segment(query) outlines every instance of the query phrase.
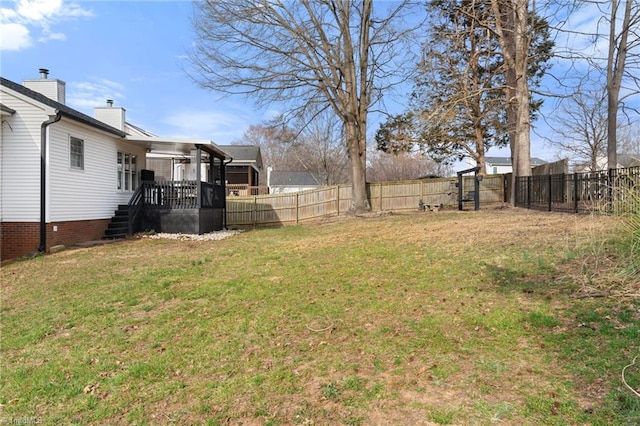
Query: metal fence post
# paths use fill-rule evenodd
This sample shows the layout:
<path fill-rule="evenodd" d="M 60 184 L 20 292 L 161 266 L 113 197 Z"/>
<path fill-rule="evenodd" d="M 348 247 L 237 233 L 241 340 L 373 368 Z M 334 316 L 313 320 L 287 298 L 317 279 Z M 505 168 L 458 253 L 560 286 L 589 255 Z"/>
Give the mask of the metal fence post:
<path fill-rule="evenodd" d="M 579 205 L 578 199 L 579 195 L 578 184 L 578 174 L 574 172 L 573 176 L 574 188 L 574 207 L 575 213 L 578 213 Z"/>
<path fill-rule="evenodd" d="M 532 176 L 528 176 L 526 177 L 527 187 L 527 208 L 530 209 L 531 207 L 531 199 L 532 187 L 531 189 L 532 183 Z"/>
<path fill-rule="evenodd" d="M 616 171 L 616 169 L 609 168 L 608 173 L 608 196 L 609 212 L 613 212 L 613 204 L 614 198 L 613 200 L 614 188 L 614 174 Z"/>
<path fill-rule="evenodd" d="M 462 194 L 463 190 L 462 185 L 463 187 L 463 182 L 462 175 L 458 173 L 458 210 L 462 211 L 463 209 Z"/>
<path fill-rule="evenodd" d="M 480 183 L 478 177 L 478 173 L 477 170 L 474 174 L 474 210 L 477 210 L 476 211 L 480 209 Z"/>

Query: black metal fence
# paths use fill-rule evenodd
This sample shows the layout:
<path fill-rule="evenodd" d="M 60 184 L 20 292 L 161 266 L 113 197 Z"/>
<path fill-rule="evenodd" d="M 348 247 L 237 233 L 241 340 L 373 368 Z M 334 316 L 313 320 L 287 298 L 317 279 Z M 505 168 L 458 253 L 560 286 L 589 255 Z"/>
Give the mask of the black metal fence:
<path fill-rule="evenodd" d="M 584 212 L 614 213 L 635 212 L 640 211 L 640 167 L 631 167 L 604 171 L 536 176 L 518 177 L 516 183 L 516 206 L 532 209 L 575 213 Z"/>

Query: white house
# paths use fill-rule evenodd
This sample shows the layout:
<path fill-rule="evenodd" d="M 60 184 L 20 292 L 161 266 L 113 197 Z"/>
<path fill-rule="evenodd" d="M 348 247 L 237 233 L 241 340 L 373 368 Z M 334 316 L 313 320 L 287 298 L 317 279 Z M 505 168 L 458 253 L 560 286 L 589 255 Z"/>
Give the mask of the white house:
<path fill-rule="evenodd" d="M 269 190 L 269 193 L 273 194 L 284 193 L 292 193 L 316 188 L 320 187 L 322 181 L 319 176 L 311 172 L 281 171 L 274 171 L 271 167 L 267 167 L 267 178 Z"/>
<path fill-rule="evenodd" d="M 485 157 L 486 171 L 486 175 L 495 174 L 506 174 L 512 172 L 512 161 L 510 157 L 490 157 Z M 531 167 L 535 167 L 547 163 L 543 160 L 532 156 L 531 161 Z"/>
<path fill-rule="evenodd" d="M 583 162 L 575 164 L 573 170 L 580 173 L 607 170 L 608 166 L 608 158 L 605 156 L 598 156 L 596 162 L 596 170 L 592 170 L 591 164 Z M 622 168 L 635 167 L 640 166 L 640 153 L 634 154 L 627 154 L 617 153 L 617 168 Z"/>
<path fill-rule="evenodd" d="M 146 153 L 156 151 L 176 153 L 206 152 L 224 173 L 223 164 L 226 154 L 209 141 L 179 140 L 160 138 L 126 122 L 125 109 L 113 106 L 112 101 L 103 107 L 95 108 L 93 118 L 65 105 L 65 82 L 48 78 L 48 70 L 40 69 L 40 79 L 24 81 L 22 85 L 0 77 L 0 231 L 2 260 L 14 258 L 30 253 L 47 251 L 53 246 L 61 244 L 65 245 L 102 238 L 119 205 L 130 203 L 134 193 L 140 185 L 141 171 L 146 169 Z"/>

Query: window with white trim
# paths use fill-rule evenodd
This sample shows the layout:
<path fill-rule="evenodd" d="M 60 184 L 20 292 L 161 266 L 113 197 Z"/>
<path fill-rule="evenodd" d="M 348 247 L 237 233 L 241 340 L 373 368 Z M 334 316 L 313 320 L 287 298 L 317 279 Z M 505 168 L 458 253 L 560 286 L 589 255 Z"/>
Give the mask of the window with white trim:
<path fill-rule="evenodd" d="M 73 137 L 70 137 L 69 148 L 70 168 L 78 170 L 84 170 L 84 141 L 81 139 Z"/>
<path fill-rule="evenodd" d="M 137 163 L 137 156 L 129 153 L 117 151 L 117 189 L 123 191 L 134 191 L 138 186 Z"/>

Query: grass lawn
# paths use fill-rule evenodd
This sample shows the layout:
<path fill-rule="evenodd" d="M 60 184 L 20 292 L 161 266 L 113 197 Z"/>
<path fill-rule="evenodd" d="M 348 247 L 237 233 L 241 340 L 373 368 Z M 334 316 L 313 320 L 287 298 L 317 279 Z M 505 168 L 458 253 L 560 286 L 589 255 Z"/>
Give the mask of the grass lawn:
<path fill-rule="evenodd" d="M 640 400 L 622 384 L 621 372 L 640 352 L 640 300 L 632 297 L 582 297 L 585 286 L 602 274 L 607 262 L 616 264 L 609 242 L 615 235 L 615 219 L 509 210 L 358 218 L 285 228 L 250 230 L 224 240 L 210 242 L 138 239 L 89 248 L 75 249 L 2 266 L 0 416 L 4 422 L 30 421 L 45 424 L 188 424 L 299 425 L 556 424 L 640 424 Z M 640 365 L 627 367 L 625 379 L 635 389 L 640 389 Z"/>

